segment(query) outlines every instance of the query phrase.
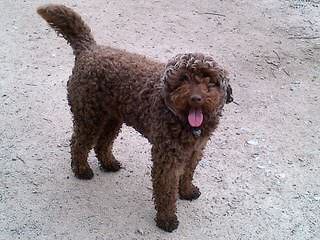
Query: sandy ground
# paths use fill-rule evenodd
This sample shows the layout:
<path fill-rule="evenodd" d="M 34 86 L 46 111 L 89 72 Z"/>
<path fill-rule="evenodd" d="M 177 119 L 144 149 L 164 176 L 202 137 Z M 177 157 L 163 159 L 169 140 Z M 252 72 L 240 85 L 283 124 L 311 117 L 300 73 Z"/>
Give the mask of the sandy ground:
<path fill-rule="evenodd" d="M 71 117 L 66 101 L 66 82 L 73 66 L 73 56 L 70 48 L 63 39 L 57 38 L 55 34 L 35 12 L 36 7 L 48 1 L 0 0 L 0 165 L 0 240 L 87 239 L 145 239 L 149 240 L 162 239 L 273 239 L 320 240 L 320 56 L 320 1 L 271 0 L 251 1 L 238 0 L 146 1 L 67 0 L 63 2 L 79 11 L 92 28 L 98 42 L 144 54 L 163 61 L 180 52 L 197 51 L 211 54 L 230 71 L 236 104 L 227 105 L 219 129 L 212 137 L 206 149 L 205 155 L 196 172 L 195 181 L 202 191 L 202 196 L 195 202 L 178 201 L 179 229 L 173 233 L 166 233 L 156 227 L 153 220 L 155 212 L 152 200 L 150 149 L 148 142 L 132 129 L 124 126 L 115 146 L 114 153 L 125 167 L 121 172 L 108 174 L 100 172 L 94 155 L 90 155 L 90 162 L 96 175 L 92 181 L 82 181 L 74 178 L 70 169 L 69 140 L 71 133 Z"/>

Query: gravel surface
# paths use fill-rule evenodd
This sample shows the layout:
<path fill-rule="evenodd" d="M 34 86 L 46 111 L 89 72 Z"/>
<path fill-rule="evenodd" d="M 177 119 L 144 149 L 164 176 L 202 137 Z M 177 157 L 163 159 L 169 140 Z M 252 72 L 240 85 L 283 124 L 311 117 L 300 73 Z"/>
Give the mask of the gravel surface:
<path fill-rule="evenodd" d="M 100 43 L 147 55 L 162 61 L 178 53 L 193 51 L 208 53 L 230 71 L 236 104 L 227 105 L 219 129 L 213 135 L 195 175 L 195 183 L 201 188 L 202 196 L 194 202 L 178 201 L 179 229 L 171 234 L 157 228 L 153 220 L 155 212 L 152 200 L 150 149 L 149 143 L 131 128 L 124 126 L 114 148 L 115 154 L 126 168 L 117 173 L 101 173 L 93 153 L 89 160 L 96 175 L 92 181 L 82 181 L 73 177 L 70 167 L 69 140 L 71 133 L 71 117 L 66 100 L 66 83 L 73 65 L 73 55 L 70 47 L 50 29 L 36 13 L 36 8 L 47 1 L 33 0 L 0 0 L 0 133 L 0 240 L 89 239 L 158 240 L 167 239 L 222 239 L 235 240 L 246 239 L 305 240 L 320 239 L 320 10 L 320 2 L 316 0 L 272 0 L 250 1 L 238 0 L 162 1 L 126 0 L 60 1 L 78 11 L 92 28 L 96 40 Z"/>

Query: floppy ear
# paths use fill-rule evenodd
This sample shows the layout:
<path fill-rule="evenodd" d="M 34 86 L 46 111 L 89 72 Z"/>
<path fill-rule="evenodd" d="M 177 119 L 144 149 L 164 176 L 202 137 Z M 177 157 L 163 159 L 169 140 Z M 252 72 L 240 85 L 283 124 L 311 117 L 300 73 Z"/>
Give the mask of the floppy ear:
<path fill-rule="evenodd" d="M 222 87 L 225 92 L 226 90 L 226 97 L 225 95 L 226 104 L 233 102 L 233 97 L 231 85 L 229 83 L 228 72 L 225 70 L 217 66 L 212 69 L 214 70 L 213 72 L 216 79 L 218 79 L 219 82 L 221 87 Z"/>
<path fill-rule="evenodd" d="M 233 102 L 233 98 L 232 89 L 230 84 L 228 84 L 227 89 L 227 95 L 226 102 L 227 104 Z"/>

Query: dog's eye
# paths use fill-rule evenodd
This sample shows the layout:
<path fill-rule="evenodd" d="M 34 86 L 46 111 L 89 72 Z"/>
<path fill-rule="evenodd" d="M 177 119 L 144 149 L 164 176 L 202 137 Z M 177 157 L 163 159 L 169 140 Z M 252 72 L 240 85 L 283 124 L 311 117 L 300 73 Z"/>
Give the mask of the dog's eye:
<path fill-rule="evenodd" d="M 180 76 L 179 80 L 182 81 L 188 81 L 189 79 L 189 77 L 185 74 L 184 74 Z"/>
<path fill-rule="evenodd" d="M 208 85 L 209 90 L 210 89 L 219 87 L 219 84 L 218 83 L 210 82 Z"/>
<path fill-rule="evenodd" d="M 199 72 L 198 74 L 197 72 L 197 76 L 200 78 L 209 78 L 210 76 L 205 72 Z"/>

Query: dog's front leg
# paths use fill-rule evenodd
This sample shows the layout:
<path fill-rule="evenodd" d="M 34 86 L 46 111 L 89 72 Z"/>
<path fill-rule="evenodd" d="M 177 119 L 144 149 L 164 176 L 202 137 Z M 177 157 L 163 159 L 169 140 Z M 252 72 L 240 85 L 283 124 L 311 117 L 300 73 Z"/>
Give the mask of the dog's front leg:
<path fill-rule="evenodd" d="M 198 198 L 201 194 L 199 188 L 192 183 L 194 172 L 198 163 L 201 159 L 202 155 L 202 150 L 197 150 L 193 152 L 191 157 L 187 162 L 185 166 L 183 175 L 180 178 L 179 187 L 179 191 L 180 199 L 187 200 L 194 200 Z"/>
<path fill-rule="evenodd" d="M 153 195 L 155 203 L 155 207 L 157 211 L 156 220 L 157 226 L 166 231 L 171 232 L 177 228 L 179 223 L 176 214 L 176 202 L 178 194 L 179 178 L 181 172 L 183 168 L 183 163 L 179 161 L 176 157 L 176 153 L 172 151 L 157 149 L 153 146 L 152 151 L 153 166 L 152 171 L 153 191 Z"/>

